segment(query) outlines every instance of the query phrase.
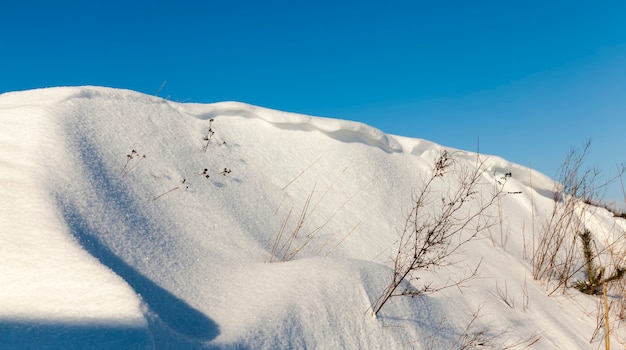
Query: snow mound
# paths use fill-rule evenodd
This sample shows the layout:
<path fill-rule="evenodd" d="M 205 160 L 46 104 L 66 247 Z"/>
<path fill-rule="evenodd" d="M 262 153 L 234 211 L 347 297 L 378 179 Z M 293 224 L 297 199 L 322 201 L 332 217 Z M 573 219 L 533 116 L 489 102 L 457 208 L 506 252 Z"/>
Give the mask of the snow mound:
<path fill-rule="evenodd" d="M 480 278 L 469 282 L 464 288 L 415 298 L 393 298 L 375 319 L 370 308 L 393 277 L 392 255 L 412 204 L 413 195 L 427 177 L 437 155 L 446 148 L 424 140 L 388 135 L 365 124 L 277 111 L 236 102 L 205 104 L 182 104 L 126 90 L 95 87 L 66 87 L 0 94 L 0 146 L 0 192 L 4 200 L 0 213 L 0 341 L 12 347 L 64 347 L 193 348 L 458 348 L 469 330 L 476 333 L 486 329 L 496 347 L 509 345 L 520 339 L 536 339 L 538 348 L 594 348 L 588 343 L 595 329 L 596 317 L 579 306 L 594 304 L 583 296 L 574 300 L 549 298 L 541 285 L 531 279 L 528 251 L 533 215 L 551 210 L 553 182 L 543 175 L 494 156 L 482 156 L 487 170 L 481 177 L 481 188 L 488 190 L 506 178 L 506 193 L 500 204 L 501 216 L 508 218 L 496 233 L 484 233 L 458 254 L 462 265 L 424 275 L 440 283 L 480 264 Z M 468 151 L 449 150 L 464 167 L 476 167 L 477 155 Z M 593 223 L 615 239 L 615 220 L 603 213 Z M 512 286 L 510 297 L 518 306 L 505 305 L 498 293 L 503 285 Z M 472 314 L 481 307 L 485 314 L 472 323 Z"/>

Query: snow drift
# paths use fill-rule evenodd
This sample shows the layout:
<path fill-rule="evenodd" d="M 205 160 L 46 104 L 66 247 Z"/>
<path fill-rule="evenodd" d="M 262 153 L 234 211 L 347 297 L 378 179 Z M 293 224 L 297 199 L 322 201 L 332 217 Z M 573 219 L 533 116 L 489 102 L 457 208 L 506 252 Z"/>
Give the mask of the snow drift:
<path fill-rule="evenodd" d="M 389 135 L 360 123 L 281 112 L 235 102 L 208 104 L 182 104 L 130 91 L 93 87 L 37 89 L 0 95 L 0 194 L 0 341 L 9 347 L 246 348 L 415 348 L 420 349 L 460 347 L 468 334 L 487 333 L 491 348 L 533 343 L 536 348 L 597 348 L 597 342 L 589 344 L 596 327 L 596 300 L 573 290 L 572 296 L 548 297 L 545 289 L 531 277 L 529 259 L 532 221 L 551 209 L 553 182 L 545 176 L 497 157 L 484 157 L 488 168 L 482 178 L 486 189 L 510 172 L 506 190 L 517 195 L 504 197 L 501 206 L 506 219 L 498 234 L 484 232 L 461 251 L 455 268 L 438 270 L 428 278 L 446 282 L 456 270 L 480 266 L 478 277 L 461 287 L 415 298 L 394 298 L 375 319 L 369 308 L 392 278 L 390 258 L 411 206 L 412 197 L 443 147 L 427 141 Z M 622 233 L 625 224 L 599 209 L 594 220 L 611 238 Z M 282 262 L 276 237 L 300 232 L 288 249 L 291 257 Z M 454 150 L 458 161 L 474 167 L 477 154 Z M 479 317 L 472 323 L 472 316 L 480 309 Z"/>

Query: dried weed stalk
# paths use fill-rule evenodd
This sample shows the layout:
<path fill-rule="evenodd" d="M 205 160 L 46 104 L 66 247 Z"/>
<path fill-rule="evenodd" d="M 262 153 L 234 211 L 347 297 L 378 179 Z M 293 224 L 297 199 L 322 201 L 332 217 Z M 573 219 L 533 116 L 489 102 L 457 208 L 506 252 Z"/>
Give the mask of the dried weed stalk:
<path fill-rule="evenodd" d="M 436 158 L 430 176 L 424 183 L 421 189 L 414 197 L 412 209 L 406 220 L 403 230 L 400 235 L 396 253 L 392 259 L 394 265 L 393 276 L 390 282 L 372 306 L 373 316 L 377 315 L 390 298 L 398 296 L 416 296 L 454 286 L 458 286 L 476 275 L 476 269 L 469 275 L 439 286 L 426 282 L 417 287 L 421 272 L 453 264 L 451 257 L 464 245 L 485 229 L 494 224 L 492 218 L 487 216 L 486 210 L 495 203 L 502 189 L 492 194 L 489 186 L 484 186 L 490 194 L 480 193 L 480 181 L 485 171 L 485 163 L 478 155 L 475 166 L 462 166 L 454 159 L 454 155 L 444 150 Z"/>
<path fill-rule="evenodd" d="M 589 151 L 590 142 L 587 142 L 582 149 L 571 149 L 557 174 L 558 183 L 554 191 L 552 211 L 550 215 L 539 229 L 537 241 L 534 247 L 532 260 L 533 274 L 533 279 L 545 281 L 547 288 L 552 282 L 556 282 L 556 287 L 552 289 L 551 294 L 560 289 L 564 291 L 576 270 L 576 264 L 580 254 L 577 245 L 577 233 L 584 231 L 584 219 L 587 207 L 585 203 L 591 202 L 597 191 L 597 179 L 599 172 L 596 168 L 583 170 L 583 165 L 585 158 Z"/>

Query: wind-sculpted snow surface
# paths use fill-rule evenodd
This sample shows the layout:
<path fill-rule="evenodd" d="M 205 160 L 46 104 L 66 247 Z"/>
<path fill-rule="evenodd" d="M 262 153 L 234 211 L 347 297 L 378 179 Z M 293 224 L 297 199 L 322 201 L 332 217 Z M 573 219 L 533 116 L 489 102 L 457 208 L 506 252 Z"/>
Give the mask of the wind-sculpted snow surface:
<path fill-rule="evenodd" d="M 395 139 L 372 127 L 362 123 L 304 115 L 273 110 L 237 102 L 223 102 L 215 104 L 199 106 L 196 116 L 205 119 L 209 119 L 224 116 L 233 116 L 249 118 L 257 118 L 265 121 L 279 128 L 289 130 L 312 131 L 318 131 L 334 139 L 344 142 L 358 142 L 376 147 L 388 152 L 401 152 L 402 149 L 400 145 Z"/>
<path fill-rule="evenodd" d="M 588 344 L 597 324 L 595 316 L 580 305 L 594 305 L 594 301 L 581 296 L 575 300 L 548 298 L 541 285 L 530 280 L 529 248 L 533 215 L 550 209 L 553 184 L 546 176 L 496 157 L 480 157 L 486 161 L 479 188 L 486 193 L 503 185 L 506 194 L 489 215 L 508 218 L 495 231 L 483 232 L 457 255 L 460 263 L 423 275 L 423 282 L 444 283 L 480 265 L 479 277 L 460 288 L 414 298 L 393 298 L 375 318 L 370 308 L 394 276 L 391 259 L 415 193 L 425 181 L 437 155 L 446 148 L 428 141 L 384 134 L 382 131 L 360 123 L 282 112 L 235 102 L 182 104 L 125 90 L 93 87 L 53 88 L 0 95 L 0 342 L 13 348 L 319 348 L 319 349 L 409 349 L 458 348 L 479 341 L 496 348 L 535 341 L 535 348 L 597 348 Z M 476 167 L 477 154 L 457 150 L 449 150 L 461 167 Z M 515 307 L 502 302 L 501 286 L 507 286 Z M 598 227 L 615 227 L 613 219 L 601 217 L 593 222 Z M 434 189 L 443 196 L 450 189 L 444 184 Z M 481 308 L 480 316 L 472 322 L 472 315 Z M 483 335 L 469 344 L 471 336 Z"/>

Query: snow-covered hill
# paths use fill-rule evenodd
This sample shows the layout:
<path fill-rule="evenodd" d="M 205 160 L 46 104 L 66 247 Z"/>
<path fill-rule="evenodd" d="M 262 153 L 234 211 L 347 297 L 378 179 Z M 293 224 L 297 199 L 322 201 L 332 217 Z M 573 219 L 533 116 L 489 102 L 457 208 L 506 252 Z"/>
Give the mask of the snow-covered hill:
<path fill-rule="evenodd" d="M 505 196 L 487 214 L 502 221 L 482 232 L 453 256 L 454 265 L 426 273 L 421 281 L 442 284 L 478 266 L 478 276 L 460 286 L 417 297 L 395 297 L 373 318 L 371 307 L 393 278 L 393 255 L 416 196 L 444 147 L 427 141 L 389 135 L 361 123 L 292 114 L 234 102 L 207 104 L 182 104 L 130 91 L 93 87 L 72 87 L 0 94 L 0 343 L 9 348 L 207 348 L 418 349 L 474 347 L 501 348 L 508 346 L 547 349 L 599 348 L 603 331 L 590 343 L 597 325 L 598 300 L 572 289 L 550 296 L 543 284 L 532 279 L 533 231 L 551 213 L 554 184 L 548 177 L 497 157 L 480 156 L 485 162 L 479 189 L 487 193 L 505 177 Z M 624 221 L 599 208 L 588 221 L 602 234 L 597 244 L 623 243 Z M 458 164 L 475 170 L 477 154 L 449 149 Z M 441 180 L 435 189 L 444 197 L 451 184 Z M 625 338 L 615 330 L 612 345 L 624 344 Z M 291 245 L 282 245 L 297 231 Z"/>

